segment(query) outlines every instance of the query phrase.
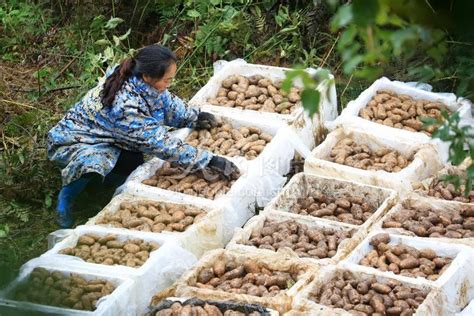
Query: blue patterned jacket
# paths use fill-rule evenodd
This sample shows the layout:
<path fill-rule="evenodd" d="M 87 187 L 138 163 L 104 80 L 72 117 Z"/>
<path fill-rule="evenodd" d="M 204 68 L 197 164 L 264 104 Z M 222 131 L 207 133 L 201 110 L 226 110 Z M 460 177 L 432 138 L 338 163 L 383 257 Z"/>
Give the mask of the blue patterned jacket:
<path fill-rule="evenodd" d="M 140 78 L 133 76 L 125 81 L 121 89 L 116 95 L 112 106 L 104 107 L 101 103 L 101 92 L 105 78 L 102 78 L 98 85 L 92 89 L 72 108 L 68 111 L 63 119 L 53 128 L 48 132 L 48 158 L 58 164 L 62 169 L 62 182 L 66 185 L 79 178 L 86 173 L 95 172 L 105 177 L 114 167 L 120 154 L 121 149 L 152 154 L 159 158 L 193 169 L 200 169 L 206 166 L 212 157 L 210 152 L 198 149 L 184 143 L 179 139 L 170 135 L 170 128 L 194 127 L 199 111 L 188 107 L 181 99 L 173 95 L 168 91 L 160 92 L 147 84 Z"/>

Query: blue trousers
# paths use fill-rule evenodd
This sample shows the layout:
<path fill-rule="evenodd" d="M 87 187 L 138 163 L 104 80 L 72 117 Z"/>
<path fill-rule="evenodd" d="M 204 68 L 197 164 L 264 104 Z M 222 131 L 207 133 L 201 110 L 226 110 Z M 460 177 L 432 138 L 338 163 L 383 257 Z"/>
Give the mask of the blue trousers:
<path fill-rule="evenodd" d="M 89 173 L 83 175 L 78 179 L 61 188 L 58 197 L 57 209 L 58 217 L 58 224 L 63 228 L 67 228 L 71 227 L 73 223 L 72 210 L 75 201 L 80 194 L 93 180 L 102 177 L 96 173 Z M 123 149 L 116 164 L 111 173 L 106 176 L 103 183 L 103 187 L 115 188 L 123 184 L 129 174 L 144 162 L 143 153 L 132 152 L 124 150 Z"/>

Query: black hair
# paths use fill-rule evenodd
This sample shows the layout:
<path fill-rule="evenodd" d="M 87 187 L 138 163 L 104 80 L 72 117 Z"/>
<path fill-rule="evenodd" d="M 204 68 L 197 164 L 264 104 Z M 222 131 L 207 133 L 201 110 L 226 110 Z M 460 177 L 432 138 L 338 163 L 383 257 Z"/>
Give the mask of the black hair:
<path fill-rule="evenodd" d="M 145 75 L 157 80 L 162 78 L 170 65 L 177 62 L 177 56 L 168 48 L 157 44 L 153 44 L 140 49 L 135 56 L 124 60 L 115 68 L 113 73 L 106 79 L 102 92 L 101 101 L 104 106 L 111 106 L 115 98 L 116 93 L 118 92 L 126 80 L 133 75 L 141 77 Z"/>

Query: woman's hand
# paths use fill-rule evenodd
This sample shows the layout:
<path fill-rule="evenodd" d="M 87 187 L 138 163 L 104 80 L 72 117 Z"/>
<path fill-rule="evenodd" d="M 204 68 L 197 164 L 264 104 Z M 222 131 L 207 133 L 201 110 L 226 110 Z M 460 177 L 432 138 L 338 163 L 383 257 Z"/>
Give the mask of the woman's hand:
<path fill-rule="evenodd" d="M 232 174 L 236 173 L 240 173 L 238 168 L 234 163 L 223 157 L 217 156 L 213 156 L 208 165 L 207 166 L 212 170 L 217 172 L 226 178 L 230 178 Z"/>
<path fill-rule="evenodd" d="M 217 120 L 213 114 L 206 112 L 200 112 L 199 114 L 196 122 L 195 129 L 211 129 L 212 127 L 216 127 L 218 124 Z"/>

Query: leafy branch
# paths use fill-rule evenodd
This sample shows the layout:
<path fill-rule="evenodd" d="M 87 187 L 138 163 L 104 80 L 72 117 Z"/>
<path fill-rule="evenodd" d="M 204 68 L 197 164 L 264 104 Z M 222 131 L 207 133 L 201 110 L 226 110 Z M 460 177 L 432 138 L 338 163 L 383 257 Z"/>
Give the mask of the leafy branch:
<path fill-rule="evenodd" d="M 303 87 L 300 94 L 303 108 L 308 111 L 309 115 L 312 117 L 315 113 L 319 113 L 321 97 L 321 91 L 317 88 L 325 87 L 329 87 L 332 80 L 329 71 L 325 69 L 318 69 L 313 75 L 300 67 L 287 72 L 285 78 L 282 83 L 282 90 L 289 94 L 291 88 L 296 80 L 301 80 Z"/>
<path fill-rule="evenodd" d="M 434 125 L 439 127 L 432 133 L 432 137 L 449 143 L 449 160 L 454 166 L 458 166 L 468 158 L 471 159 L 470 165 L 466 168 L 466 174 L 461 177 L 457 175 L 447 175 L 442 178 L 443 181 L 453 183 L 458 191 L 461 186 L 464 186 L 464 194 L 467 196 L 472 189 L 472 184 L 474 177 L 474 131 L 471 126 L 460 126 L 460 116 L 458 112 L 456 112 L 450 115 L 447 111 L 442 111 L 442 117 L 437 119 L 431 118 L 423 118 L 423 121 L 426 126 Z"/>

